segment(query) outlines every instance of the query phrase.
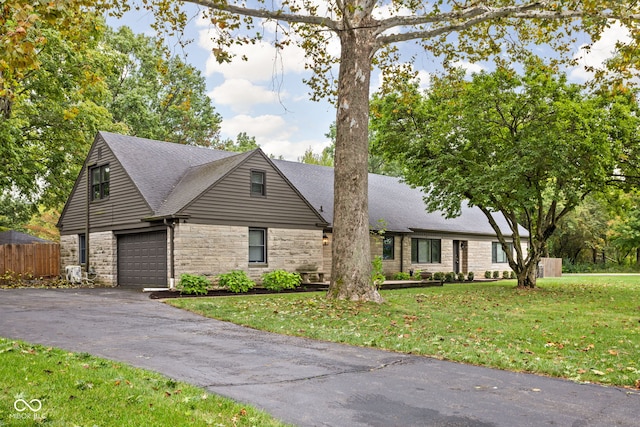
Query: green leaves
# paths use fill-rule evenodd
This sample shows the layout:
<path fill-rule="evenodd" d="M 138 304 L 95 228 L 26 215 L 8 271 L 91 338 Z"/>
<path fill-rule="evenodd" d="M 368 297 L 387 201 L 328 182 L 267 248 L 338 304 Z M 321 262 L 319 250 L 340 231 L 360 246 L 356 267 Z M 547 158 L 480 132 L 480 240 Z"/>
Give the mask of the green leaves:
<path fill-rule="evenodd" d="M 501 214 L 508 220 L 514 237 L 519 240 L 518 222 L 529 231 L 528 258 L 520 253 L 510 259 L 510 265 L 516 272 L 523 272 L 537 264 L 537 257 L 557 226 L 557 222 L 580 203 L 590 193 L 601 191 L 616 173 L 624 146 L 634 143 L 636 136 L 627 129 L 640 129 L 640 122 L 636 114 L 620 114 L 625 101 L 619 98 L 583 94 L 580 87 L 566 83 L 565 75 L 557 75 L 539 60 L 530 58 L 522 75 L 509 68 L 498 68 L 495 72 L 474 74 L 469 82 L 460 71 L 434 79 L 431 89 L 422 97 L 418 96 L 415 86 L 402 86 L 397 93 L 373 101 L 372 126 L 376 129 L 377 149 L 388 158 L 400 159 L 405 166 L 405 177 L 408 183 L 424 188 L 429 195 L 425 200 L 428 210 L 442 210 L 450 216 L 458 215 L 463 200 L 481 208 L 490 219 Z M 493 226 L 500 240 L 512 236 Z"/>

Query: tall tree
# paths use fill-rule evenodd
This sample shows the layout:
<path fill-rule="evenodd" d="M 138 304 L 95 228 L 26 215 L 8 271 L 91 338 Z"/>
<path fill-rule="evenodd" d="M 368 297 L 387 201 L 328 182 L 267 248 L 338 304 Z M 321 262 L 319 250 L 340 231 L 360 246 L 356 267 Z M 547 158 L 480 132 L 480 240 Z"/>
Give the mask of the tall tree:
<path fill-rule="evenodd" d="M 7 102 L 11 103 L 10 114 L 0 117 L 0 192 L 7 195 L 11 192 L 36 204 L 40 201 L 51 206 L 56 206 L 64 202 L 71 188 L 90 143 L 97 130 L 122 130 L 112 124 L 111 116 L 104 105 L 108 91 L 100 72 L 101 66 L 99 57 L 93 54 L 101 36 L 101 18 L 87 13 L 84 19 L 93 23 L 86 31 L 81 39 L 70 37 L 45 21 L 38 24 L 38 36 L 47 39 L 38 49 L 37 64 L 21 73 L 15 72 L 11 81 L 5 80 L 12 88 L 11 93 L 5 93 Z"/>
<path fill-rule="evenodd" d="M 159 40 L 143 35 L 136 35 L 129 27 L 121 27 L 116 31 L 108 29 L 101 43 L 109 56 L 108 68 L 104 71 L 110 93 L 107 107 L 113 117 L 114 122 L 127 124 L 127 133 L 132 135 L 190 145 L 210 146 L 218 142 L 221 118 L 215 111 L 211 99 L 207 96 L 204 78 L 199 71 L 176 56 L 170 56 L 162 46 Z"/>
<path fill-rule="evenodd" d="M 367 187 L 369 90 L 372 64 L 385 68 L 396 61 L 396 44 L 414 40 L 426 51 L 447 62 L 462 54 L 471 59 L 485 58 L 499 53 L 503 47 L 517 56 L 523 47 L 536 43 L 546 43 L 556 50 L 566 53 L 574 35 L 583 30 L 596 41 L 614 18 L 631 28 L 634 41 L 640 37 L 636 22 L 640 6 L 636 3 L 597 0 L 586 2 L 563 0 L 553 2 L 543 1 L 503 0 L 486 3 L 473 0 L 438 0 L 428 3 L 412 0 L 334 0 L 320 4 L 312 0 L 284 0 L 280 2 L 232 0 L 227 1 L 209 0 L 143 0 L 140 6 L 152 11 L 157 18 L 156 29 L 169 33 L 182 29 L 188 20 L 179 3 L 187 2 L 203 6 L 211 21 L 218 29 L 214 51 L 219 61 L 227 61 L 230 57 L 228 47 L 235 43 L 249 43 L 263 37 L 262 25 L 253 21 L 266 19 L 280 23 L 274 42 L 278 47 L 297 42 L 306 50 L 309 59 L 308 66 L 315 74 L 306 81 L 313 87 L 312 100 L 326 95 L 335 99 L 337 132 L 335 158 L 334 238 L 332 248 L 333 266 L 329 296 L 357 300 L 382 300 L 371 283 Z M 618 68 L 630 74 L 634 70 L 627 65 L 636 59 L 634 42 L 629 48 L 622 47 Z M 340 41 L 340 57 L 332 56 L 328 47 L 332 37 Z M 111 4 L 122 10 L 129 8 L 136 0 L 111 0 Z M 333 85 L 332 67 L 339 65 L 337 85 Z M 253 37 L 240 29 L 256 29 Z"/>
<path fill-rule="evenodd" d="M 496 234 L 518 279 L 518 287 L 535 287 L 537 264 L 546 251 L 546 244 L 561 220 L 581 203 L 587 195 L 601 191 L 613 178 L 627 142 L 617 138 L 620 128 L 633 128 L 640 132 L 640 118 L 634 114 L 627 117 L 613 116 L 617 103 L 628 102 L 626 97 L 586 96 L 578 85 L 567 84 L 565 75 L 558 76 L 538 61 L 530 61 L 523 76 L 510 69 L 500 68 L 493 73 L 475 74 L 470 82 L 465 80 L 463 71 L 435 79 L 427 97 L 417 105 L 403 109 L 397 109 L 395 100 L 383 104 L 387 123 L 383 151 L 392 157 L 399 156 L 405 166 L 405 177 L 408 183 L 422 187 L 429 195 L 424 199 L 429 210 L 443 210 L 450 216 L 458 215 L 464 200 L 482 210 Z M 500 216 L 507 220 L 508 230 L 501 229 L 498 224 Z M 527 238 L 520 232 L 520 223 L 529 231 Z M 514 251 L 509 250 L 512 239 Z"/>

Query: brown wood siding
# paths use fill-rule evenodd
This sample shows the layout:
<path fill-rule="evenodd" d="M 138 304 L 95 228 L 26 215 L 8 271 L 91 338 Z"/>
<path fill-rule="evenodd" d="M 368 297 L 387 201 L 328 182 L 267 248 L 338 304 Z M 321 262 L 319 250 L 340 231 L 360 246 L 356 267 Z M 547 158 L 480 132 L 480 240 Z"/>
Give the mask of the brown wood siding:
<path fill-rule="evenodd" d="M 98 138 L 94 144 L 84 165 L 60 221 L 62 235 L 84 233 L 86 229 L 87 175 L 87 165 L 95 164 L 99 166 L 108 163 L 110 167 L 110 193 L 107 199 L 90 202 L 90 221 L 91 231 L 99 231 L 140 228 L 148 227 L 150 225 L 141 221 L 143 217 L 150 216 L 152 212 L 135 186 L 102 138 Z"/>
<path fill-rule="evenodd" d="M 202 223 L 291 228 L 316 228 L 321 219 L 317 216 L 309 206 L 277 171 L 262 156 L 253 156 L 221 181 L 207 191 L 185 209 L 184 213 L 191 216 L 190 221 Z M 266 175 L 266 196 L 251 196 L 250 191 L 250 174 L 252 170 L 264 171 Z"/>

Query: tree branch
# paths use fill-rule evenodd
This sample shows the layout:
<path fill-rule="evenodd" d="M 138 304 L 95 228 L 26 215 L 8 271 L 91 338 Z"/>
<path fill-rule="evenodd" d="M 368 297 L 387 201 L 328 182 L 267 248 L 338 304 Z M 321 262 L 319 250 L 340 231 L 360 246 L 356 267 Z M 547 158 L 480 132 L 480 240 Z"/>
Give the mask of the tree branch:
<path fill-rule="evenodd" d="M 270 19 L 293 23 L 302 23 L 323 26 L 336 31 L 340 30 L 341 26 L 340 22 L 325 17 L 290 13 L 285 13 L 280 10 L 256 9 L 229 4 L 213 0 L 186 0 L 187 2 L 199 5 L 214 10 L 226 12 L 258 18 Z"/>

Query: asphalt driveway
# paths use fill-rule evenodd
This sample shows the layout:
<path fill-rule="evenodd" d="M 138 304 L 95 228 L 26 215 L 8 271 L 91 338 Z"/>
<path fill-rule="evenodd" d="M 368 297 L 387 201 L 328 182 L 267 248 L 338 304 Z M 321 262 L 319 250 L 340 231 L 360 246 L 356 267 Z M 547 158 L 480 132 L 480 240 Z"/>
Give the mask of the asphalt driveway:
<path fill-rule="evenodd" d="M 286 422 L 301 426 L 581 426 L 640 426 L 640 395 L 638 391 L 593 385 L 464 365 L 426 358 L 270 334 L 202 317 L 175 309 L 138 292 L 117 289 L 47 290 L 0 290 L 0 336 L 92 354 L 160 372 L 172 378 L 190 383 L 263 409 Z"/>

